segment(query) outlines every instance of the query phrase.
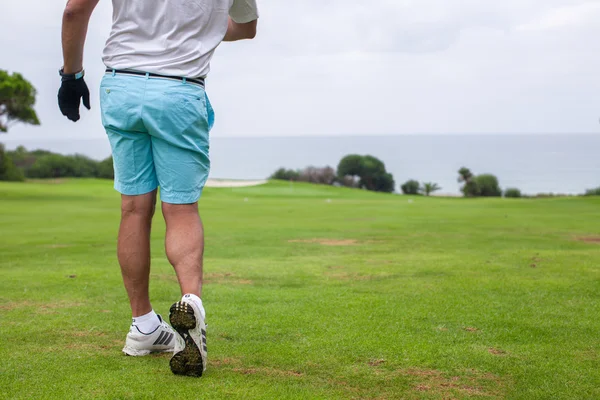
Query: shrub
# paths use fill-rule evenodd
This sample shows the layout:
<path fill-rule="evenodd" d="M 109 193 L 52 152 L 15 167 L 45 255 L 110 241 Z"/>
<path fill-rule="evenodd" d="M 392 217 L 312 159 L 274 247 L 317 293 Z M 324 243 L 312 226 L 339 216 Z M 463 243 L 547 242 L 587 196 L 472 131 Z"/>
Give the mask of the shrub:
<path fill-rule="evenodd" d="M 336 180 L 336 183 L 342 186 L 352 188 L 359 188 L 359 179 L 358 179 L 354 176 L 346 175 L 348 176 L 341 177 L 340 179 L 339 175 Z"/>
<path fill-rule="evenodd" d="M 499 186 L 498 179 L 494 175 L 488 174 L 483 174 L 475 177 L 473 181 L 475 182 L 477 189 L 478 196 L 489 197 L 502 197 L 502 192 Z"/>
<path fill-rule="evenodd" d="M 310 166 L 301 171 L 299 175 L 299 181 L 307 182 L 311 183 L 320 184 L 332 185 L 336 180 L 336 174 L 333 168 L 328 166 L 321 168 Z"/>
<path fill-rule="evenodd" d="M 343 158 L 338 165 L 337 172 L 338 181 L 343 183 L 348 182 L 354 183 L 358 179 L 358 187 L 373 191 L 386 192 L 393 192 L 395 184 L 393 176 L 386 171 L 385 164 L 377 158 L 370 155 L 363 156 L 359 155 L 348 155 Z"/>
<path fill-rule="evenodd" d="M 0 181 L 24 181 L 25 178 L 21 170 L 16 167 L 12 159 L 5 150 L 4 146 L 0 143 Z"/>
<path fill-rule="evenodd" d="M 473 179 L 472 181 L 466 182 L 464 186 L 461 189 L 465 197 L 476 197 L 480 195 L 480 191 L 478 186 L 476 182 Z"/>
<path fill-rule="evenodd" d="M 437 183 L 427 182 L 428 183 L 423 183 L 421 187 L 419 189 L 420 192 L 426 196 L 430 196 L 433 193 L 442 189 Z"/>
<path fill-rule="evenodd" d="M 504 197 L 509 198 L 521 198 L 522 196 L 522 194 L 520 190 L 516 188 L 507 188 L 504 193 Z"/>
<path fill-rule="evenodd" d="M 114 179 L 114 170 L 113 159 L 112 157 L 108 157 L 108 158 L 98 163 L 97 172 L 97 177 L 103 179 Z"/>
<path fill-rule="evenodd" d="M 419 190 L 420 186 L 419 182 L 415 180 L 410 180 L 401 185 L 401 190 L 403 194 L 408 195 L 415 195 L 419 194 Z"/>
<path fill-rule="evenodd" d="M 476 182 L 475 183 L 475 178 L 472 172 L 467 167 L 463 167 L 458 171 L 459 177 L 457 182 L 465 184 L 460 188 L 465 197 L 474 197 L 479 196 L 479 189 Z"/>
<path fill-rule="evenodd" d="M 586 190 L 585 196 L 600 196 L 600 187 L 598 187 L 598 188 Z"/>
<path fill-rule="evenodd" d="M 285 168 L 281 168 L 276 171 L 276 172 L 272 174 L 269 178 L 270 179 L 280 180 L 295 181 L 299 180 L 300 174 L 298 171 L 292 170 L 286 170 Z"/>
<path fill-rule="evenodd" d="M 348 155 L 343 158 L 338 165 L 337 170 L 337 174 L 340 179 L 347 176 L 356 176 L 360 177 L 363 173 L 363 156 L 357 155 Z"/>
<path fill-rule="evenodd" d="M 391 173 L 383 173 L 377 175 L 373 177 L 373 189 L 369 189 L 379 192 L 388 193 L 393 193 L 395 189 L 395 182 Z"/>
<path fill-rule="evenodd" d="M 41 179 L 46 178 L 83 177 L 97 177 L 97 162 L 82 155 L 69 156 L 65 156 L 57 154 L 52 154 L 39 157 L 31 167 L 27 171 L 27 176 L 31 178 L 37 178 Z"/>

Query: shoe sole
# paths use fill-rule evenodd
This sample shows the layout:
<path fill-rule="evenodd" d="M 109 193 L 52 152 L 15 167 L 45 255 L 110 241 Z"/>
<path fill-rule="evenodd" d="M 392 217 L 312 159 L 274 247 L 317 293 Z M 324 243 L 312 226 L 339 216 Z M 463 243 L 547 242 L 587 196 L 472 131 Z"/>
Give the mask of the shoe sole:
<path fill-rule="evenodd" d="M 203 365 L 202 356 L 200 350 L 194 341 L 190 334 L 190 330 L 196 328 L 196 318 L 193 310 L 191 306 L 184 302 L 177 302 L 170 307 L 170 319 L 171 325 L 184 340 L 185 346 L 183 350 L 175 354 L 170 361 L 170 367 L 172 372 L 177 375 L 197 377 L 201 377 L 203 373 Z"/>
<path fill-rule="evenodd" d="M 122 353 L 126 355 L 126 356 L 130 356 L 137 357 L 151 355 L 149 354 L 164 353 L 173 352 L 173 349 L 159 350 L 140 350 L 125 346 L 122 350 Z"/>

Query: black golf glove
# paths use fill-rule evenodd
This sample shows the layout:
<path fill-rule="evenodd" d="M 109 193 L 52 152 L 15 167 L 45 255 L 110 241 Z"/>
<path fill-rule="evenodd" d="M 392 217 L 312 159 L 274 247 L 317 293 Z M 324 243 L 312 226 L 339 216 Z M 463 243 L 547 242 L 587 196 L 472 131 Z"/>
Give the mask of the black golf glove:
<path fill-rule="evenodd" d="M 89 90 L 85 82 L 83 77 L 76 79 L 71 79 L 65 80 L 64 78 L 58 93 L 58 99 L 59 107 L 63 115 L 64 115 L 70 120 L 75 122 L 80 119 L 80 113 L 79 111 L 81 99 L 83 98 L 83 104 L 89 111 L 90 107 L 90 95 Z"/>

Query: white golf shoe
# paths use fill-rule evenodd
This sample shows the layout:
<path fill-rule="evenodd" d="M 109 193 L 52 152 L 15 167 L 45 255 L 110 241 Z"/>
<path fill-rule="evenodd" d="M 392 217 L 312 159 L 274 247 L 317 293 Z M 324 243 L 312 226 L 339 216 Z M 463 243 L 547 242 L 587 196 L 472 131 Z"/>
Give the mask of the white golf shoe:
<path fill-rule="evenodd" d="M 132 325 L 126 339 L 126 344 L 122 351 L 127 355 L 132 356 L 144 356 L 156 352 L 173 352 L 175 347 L 176 337 L 176 333 L 167 323 L 163 321 L 161 316 L 157 315 L 161 323 L 152 333 L 147 334 L 141 333 L 136 326 Z"/>
<path fill-rule="evenodd" d="M 191 300 L 189 300 L 184 296 L 182 300 L 172 305 L 170 311 L 170 320 L 171 324 L 178 334 L 175 346 L 174 354 L 170 361 L 170 366 L 173 373 L 179 375 L 183 375 L 196 377 L 200 377 L 206 369 L 207 361 L 206 326 L 202 315 L 197 305 Z"/>

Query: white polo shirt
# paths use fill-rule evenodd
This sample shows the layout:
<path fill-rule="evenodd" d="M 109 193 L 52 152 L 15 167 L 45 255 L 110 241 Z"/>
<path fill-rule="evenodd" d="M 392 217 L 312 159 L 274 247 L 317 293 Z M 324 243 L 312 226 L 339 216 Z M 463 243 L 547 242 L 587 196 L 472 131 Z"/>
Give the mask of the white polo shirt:
<path fill-rule="evenodd" d="M 229 15 L 236 23 L 246 23 L 258 19 L 256 0 L 113 0 L 113 21 L 112 30 L 103 52 L 103 61 L 107 67 L 117 69 L 129 69 L 172 76 L 178 76 L 191 78 L 204 77 L 209 73 L 211 60 L 215 50 L 222 41 L 227 31 Z"/>

